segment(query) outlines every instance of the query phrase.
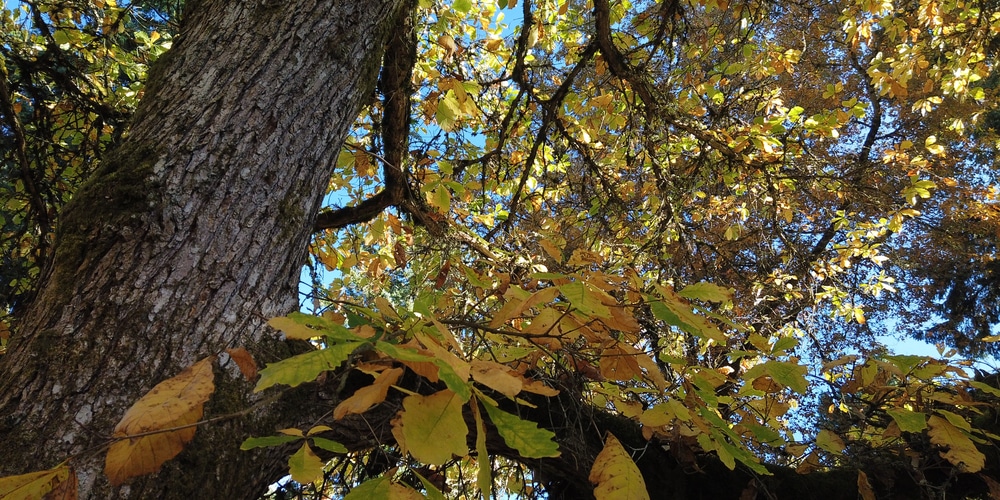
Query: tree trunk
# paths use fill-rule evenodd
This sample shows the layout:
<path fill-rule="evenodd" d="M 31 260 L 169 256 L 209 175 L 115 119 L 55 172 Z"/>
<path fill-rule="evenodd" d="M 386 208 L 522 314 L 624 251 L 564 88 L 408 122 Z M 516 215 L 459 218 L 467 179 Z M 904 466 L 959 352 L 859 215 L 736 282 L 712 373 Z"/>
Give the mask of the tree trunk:
<path fill-rule="evenodd" d="M 273 433 L 283 419 L 295 418 L 292 406 L 270 406 L 249 417 L 201 427 L 189 448 L 155 475 L 113 489 L 102 474 L 104 453 L 97 452 L 127 408 L 150 388 L 200 358 L 236 346 L 247 346 L 259 361 L 277 358 L 280 345 L 264 325 L 267 318 L 296 309 L 297 284 L 311 229 L 344 138 L 363 104 L 371 98 L 386 38 L 408 8 L 403 0 L 375 0 L 368 2 L 189 1 L 183 34 L 151 74 L 144 100 L 125 141 L 66 207 L 58 234 L 53 265 L 47 270 L 38 296 L 20 322 L 8 353 L 0 361 L 0 476 L 50 468 L 73 455 L 83 498 L 248 498 L 257 496 L 281 469 L 281 463 L 254 463 L 261 455 L 237 450 L 243 437 Z M 218 370 L 216 391 L 206 417 L 246 408 L 252 401 L 251 384 L 239 380 L 232 370 Z"/>

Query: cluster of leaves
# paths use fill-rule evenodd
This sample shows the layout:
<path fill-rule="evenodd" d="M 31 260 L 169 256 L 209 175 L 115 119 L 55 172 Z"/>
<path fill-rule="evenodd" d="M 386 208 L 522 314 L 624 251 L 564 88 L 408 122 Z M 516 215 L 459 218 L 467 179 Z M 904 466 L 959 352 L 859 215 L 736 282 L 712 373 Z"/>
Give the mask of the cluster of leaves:
<path fill-rule="evenodd" d="M 89 174 L 97 168 L 105 151 L 116 144 L 140 97 L 148 66 L 170 46 L 178 6 L 171 2 L 57 1 L 20 2 L 13 10 L 8 2 L 0 12 L 0 142 L 0 197 L 3 203 L 0 220 L 0 353 L 6 341 L 11 311 L 28 303 L 41 270 L 50 256 L 59 211 Z"/>
<path fill-rule="evenodd" d="M 997 322 L 998 193 L 993 160 L 997 136 L 982 121 L 995 102 L 995 41 L 1000 33 L 1000 16 L 986 2 L 857 0 L 800 3 L 704 1 L 455 1 L 450 4 L 420 1 L 409 155 L 389 155 L 387 100 L 373 103 L 358 120 L 329 187 L 341 204 L 360 205 L 388 181 L 377 165 L 395 157 L 417 202 L 383 211 L 368 223 L 317 232 L 311 248 L 314 264 L 336 273 L 331 285 L 314 291 L 322 316 L 293 315 L 270 322 L 289 339 L 309 340 L 317 349 L 264 367 L 255 384 L 258 391 L 360 372 L 367 376 L 321 423 L 246 440 L 244 449 L 295 444 L 288 471 L 295 482 L 322 490 L 332 470 L 357 498 L 423 495 L 440 499 L 448 489 L 488 496 L 499 487 L 530 493 L 529 481 L 499 482 L 495 470 L 510 463 L 533 463 L 568 452 L 555 436 L 572 435 L 573 414 L 560 423 L 533 417 L 546 401 L 567 397 L 632 420 L 651 443 L 668 444 L 680 459 L 694 465 L 704 453 L 764 476 L 775 463 L 806 472 L 832 467 L 870 467 L 873 457 L 898 464 L 931 490 L 948 484 L 928 472 L 979 473 L 994 442 L 997 389 L 970 376 L 964 362 L 887 354 L 872 346 L 877 329 L 904 323 L 910 334 L 946 341 L 968 353 L 990 351 Z M 108 475 L 116 482 L 155 470 L 190 440 L 211 390 L 211 358 L 159 386 L 121 421 L 108 456 Z M 641 477 L 627 450 L 610 434 L 590 473 L 598 498 L 644 498 Z M 339 422 L 385 410 L 393 442 L 362 450 L 328 438 Z M 71 475 L 64 467 L 0 481 L 0 491 L 56 491 Z M 375 474 L 362 474 L 360 462 L 376 453 L 393 461 Z M 104 83 L 108 95 L 127 94 L 128 85 Z M 865 497 L 873 492 L 862 470 L 857 484 Z M 253 363 L 231 353 L 251 380 Z M 978 475 L 989 488 L 1000 489 L 987 474 Z"/>

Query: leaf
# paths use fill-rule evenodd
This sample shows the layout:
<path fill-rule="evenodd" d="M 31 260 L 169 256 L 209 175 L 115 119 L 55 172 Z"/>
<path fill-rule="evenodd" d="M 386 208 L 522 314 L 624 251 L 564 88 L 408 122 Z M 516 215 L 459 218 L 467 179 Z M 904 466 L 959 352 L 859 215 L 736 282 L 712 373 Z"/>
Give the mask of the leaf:
<path fill-rule="evenodd" d="M 324 463 L 311 449 L 307 443 L 303 443 L 299 450 L 289 458 L 289 472 L 293 480 L 300 484 L 309 484 L 323 477 L 323 469 Z"/>
<path fill-rule="evenodd" d="M 245 349 L 241 347 L 231 348 L 226 350 L 232 360 L 236 365 L 246 380 L 252 382 L 257 376 L 258 372 L 258 368 L 251 354 Z"/>
<path fill-rule="evenodd" d="M 838 455 L 840 455 L 846 447 L 841 437 L 835 433 L 827 429 L 821 429 L 817 435 L 816 440 L 816 445 L 820 448 L 828 452 Z"/>
<path fill-rule="evenodd" d="M 447 132 L 454 131 L 457 119 L 462 115 L 460 105 L 453 91 L 449 91 L 438 102 L 436 117 L 437 122 L 441 129 Z"/>
<path fill-rule="evenodd" d="M 576 309 L 586 316 L 593 316 L 601 318 L 611 318 L 612 314 L 608 307 L 601 302 L 600 297 L 596 292 L 592 290 L 583 282 L 575 281 L 557 287 L 562 294 L 572 305 Z"/>
<path fill-rule="evenodd" d="M 323 349 L 306 352 L 278 362 L 269 364 L 260 373 L 260 378 L 253 392 L 259 392 L 278 384 L 288 385 L 294 387 L 306 382 L 313 381 L 324 371 L 336 369 L 364 342 L 347 342 L 331 345 Z"/>
<path fill-rule="evenodd" d="M 346 454 L 349 450 L 343 444 L 329 439 L 318 437 L 312 437 L 310 438 L 315 446 L 324 450 L 336 453 Z"/>
<path fill-rule="evenodd" d="M 936 415 L 930 415 L 928 422 L 929 429 L 928 433 L 933 444 L 947 448 L 947 450 L 939 452 L 941 456 L 965 472 L 974 473 L 982 469 L 985 463 L 985 456 L 977 449 L 972 441 L 959 429 L 943 418 Z"/>
<path fill-rule="evenodd" d="M 522 391 L 523 384 L 522 379 L 514 374 L 510 368 L 495 362 L 477 360 L 472 362 L 471 367 L 471 373 L 473 380 L 507 396 L 512 398 Z"/>
<path fill-rule="evenodd" d="M 307 340 L 312 338 L 321 336 L 323 332 L 310 328 L 301 322 L 295 320 L 290 317 L 285 316 L 272 318 L 266 323 L 273 328 L 282 332 L 286 338 L 300 340 Z"/>
<path fill-rule="evenodd" d="M 389 477 L 382 476 L 367 481 L 353 488 L 348 494 L 344 496 L 344 500 L 361 500 L 388 499 L 391 482 Z"/>
<path fill-rule="evenodd" d="M 646 489 L 643 477 L 635 464 L 615 436 L 608 431 L 603 450 L 599 453 L 592 467 L 589 477 L 590 482 L 596 485 L 594 492 L 595 500 L 638 500 L 650 498 Z"/>
<path fill-rule="evenodd" d="M 269 447 L 278 446 L 290 442 L 297 441 L 302 438 L 298 436 L 282 435 L 276 436 L 254 437 L 246 439 L 241 445 L 240 449 L 245 451 L 261 447 Z"/>
<path fill-rule="evenodd" d="M 197 362 L 177 375 L 158 384 L 131 407 L 114 429 L 112 437 L 120 438 L 193 424 L 201 418 L 204 404 L 214 391 L 212 364 L 216 356 L 209 356 Z M 177 455 L 194 436 L 196 427 L 192 426 L 168 432 L 159 432 L 135 438 L 118 440 L 111 445 L 106 458 L 105 473 L 114 486 L 120 485 L 130 478 L 158 471 L 162 464 Z"/>
<path fill-rule="evenodd" d="M 554 440 L 555 434 L 547 429 L 539 429 L 537 423 L 525 420 L 484 402 L 484 407 L 491 420 L 496 427 L 498 432 L 508 446 L 517 450 L 520 455 L 525 458 L 532 458 L 555 457 L 560 455 L 558 444 Z"/>
<path fill-rule="evenodd" d="M 749 380 L 754 379 L 762 375 L 768 375 L 776 382 L 790 388 L 795 391 L 801 394 L 805 394 L 808 388 L 808 383 L 805 377 L 807 371 L 806 367 L 797 363 L 772 360 L 765 363 L 755 366 L 745 373 L 744 378 Z"/>
<path fill-rule="evenodd" d="M 636 357 L 642 354 L 623 349 L 624 344 L 617 343 L 614 345 L 606 348 L 602 351 L 600 359 L 600 372 L 603 377 L 613 380 L 628 381 L 634 378 L 642 378 L 643 375 Z"/>
<path fill-rule="evenodd" d="M 678 293 L 682 297 L 720 303 L 731 302 L 733 297 L 733 291 L 711 283 L 705 282 L 701 282 L 690 285 L 686 287 Z"/>
<path fill-rule="evenodd" d="M 712 340 L 724 345 L 728 340 L 725 334 L 716 326 L 704 317 L 694 314 L 689 304 L 680 296 L 665 287 L 656 286 L 663 300 L 654 300 L 649 303 L 655 317 L 671 325 L 676 326 L 689 333 Z"/>
<path fill-rule="evenodd" d="M 862 498 L 862 500 L 876 500 L 876 496 L 865 472 L 859 469 L 857 481 L 858 491 Z"/>
<path fill-rule="evenodd" d="M 438 488 L 430 481 L 422 475 L 413 470 L 414 475 L 416 475 L 425 489 L 426 493 L 426 500 L 445 500 L 444 496 Z"/>
<path fill-rule="evenodd" d="M 908 432 L 922 432 L 926 427 L 926 415 L 923 413 L 915 412 L 902 408 L 887 409 L 887 413 L 891 416 L 898 426 L 901 431 Z"/>
<path fill-rule="evenodd" d="M 395 384 L 403 373 L 403 368 L 393 368 L 382 371 L 371 385 L 360 388 L 350 397 L 338 404 L 333 413 L 334 419 L 338 420 L 349 414 L 360 414 L 365 412 L 385 400 L 389 389 L 392 384 Z"/>
<path fill-rule="evenodd" d="M 77 496 L 77 476 L 70 467 L 63 465 L 52 469 L 14 476 L 0 478 L 0 498 L 7 500 L 32 500 L 44 498 L 51 500 L 75 500 Z"/>
<path fill-rule="evenodd" d="M 456 456 L 465 456 L 468 451 L 466 440 L 468 430 L 462 412 L 463 400 L 451 390 L 445 389 L 429 396 L 413 395 L 406 397 L 403 401 L 403 409 L 400 413 L 400 418 L 394 421 L 392 431 L 400 443 L 405 443 L 405 448 L 417 460 L 426 464 L 441 465 Z"/>
<path fill-rule="evenodd" d="M 474 397 L 472 400 L 472 411 L 476 426 L 476 461 L 478 466 L 477 479 L 477 484 L 482 494 L 482 498 L 488 499 L 491 498 L 492 487 L 491 466 L 490 459 L 488 453 L 486 439 L 486 428 L 479 409 L 479 403 Z"/>
<path fill-rule="evenodd" d="M 365 482 L 352 489 L 349 494 L 343 497 L 346 500 L 420 500 L 424 498 L 419 492 L 403 484 L 392 482 L 391 477 L 383 476 Z M 431 498 L 435 498 L 435 495 L 427 495 Z"/>

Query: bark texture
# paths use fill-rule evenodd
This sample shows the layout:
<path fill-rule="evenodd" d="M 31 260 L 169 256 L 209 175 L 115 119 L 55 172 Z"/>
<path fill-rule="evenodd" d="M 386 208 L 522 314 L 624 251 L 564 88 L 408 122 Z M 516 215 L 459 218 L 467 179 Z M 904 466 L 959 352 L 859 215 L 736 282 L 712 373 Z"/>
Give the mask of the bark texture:
<path fill-rule="evenodd" d="M 318 0 L 234 2 L 205 0 L 190 2 L 181 36 L 152 73 L 144 100 L 125 142 L 66 207 L 58 233 L 53 264 L 46 272 L 39 295 L 22 319 L 7 355 L 0 360 L 0 476 L 42 469 L 74 456 L 83 498 L 245 498 L 257 496 L 280 469 L 281 463 L 258 463 L 262 455 L 240 452 L 237 447 L 246 435 L 271 433 L 282 419 L 295 419 L 298 405 L 273 405 L 249 417 L 199 429 L 194 443 L 159 473 L 115 490 L 102 477 L 103 453 L 86 454 L 103 444 L 126 409 L 150 388 L 200 358 L 236 346 L 247 346 L 261 363 L 282 356 L 284 347 L 264 325 L 265 319 L 297 308 L 297 285 L 309 235 L 344 137 L 363 104 L 372 97 L 384 45 L 407 9 L 406 1 L 332 2 Z M 252 402 L 251 385 L 236 378 L 234 370 L 219 370 L 216 393 L 205 416 L 243 409 Z"/>

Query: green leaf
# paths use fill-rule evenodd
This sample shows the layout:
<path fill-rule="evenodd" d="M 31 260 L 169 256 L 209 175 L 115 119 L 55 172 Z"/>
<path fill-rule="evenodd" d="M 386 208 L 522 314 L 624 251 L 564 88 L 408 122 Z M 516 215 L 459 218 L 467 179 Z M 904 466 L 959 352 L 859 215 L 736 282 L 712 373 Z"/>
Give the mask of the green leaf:
<path fill-rule="evenodd" d="M 690 285 L 686 287 L 678 293 L 682 297 L 720 303 L 731 302 L 733 295 L 733 291 L 711 283 L 705 282 L 701 282 Z"/>
<path fill-rule="evenodd" d="M 748 380 L 752 380 L 762 375 L 768 375 L 776 382 L 790 388 L 795 391 L 804 395 L 808 388 L 808 383 L 805 377 L 807 371 L 806 367 L 793 362 L 787 362 L 772 360 L 763 364 L 754 366 L 745 374 L 744 378 Z"/>
<path fill-rule="evenodd" d="M 557 444 L 554 440 L 554 433 L 546 429 L 539 429 L 537 423 L 525 420 L 485 403 L 484 408 L 506 444 L 517 450 L 522 457 L 529 458 L 555 457 L 560 455 Z"/>
<path fill-rule="evenodd" d="M 611 311 L 601 302 L 598 294 L 588 290 L 587 285 L 582 282 L 576 281 L 561 285 L 557 287 L 560 292 L 572 305 L 576 309 L 586 316 L 595 316 L 603 318 L 612 318 Z"/>
<path fill-rule="evenodd" d="M 491 466 L 486 440 L 486 428 L 479 409 L 479 402 L 473 399 L 472 404 L 472 411 L 476 426 L 476 447 L 477 455 L 476 460 L 478 468 L 477 477 L 477 485 L 482 493 L 482 497 L 487 499 L 491 498 L 492 487 Z"/>
<path fill-rule="evenodd" d="M 452 5 L 453 9 L 458 12 L 464 14 L 468 13 L 472 9 L 472 4 L 471 0 L 455 0 Z"/>
<path fill-rule="evenodd" d="M 276 436 L 254 437 L 246 439 L 241 445 L 240 449 L 245 451 L 261 447 L 271 447 L 280 445 L 286 443 L 296 441 L 302 438 L 298 436 L 282 435 Z"/>
<path fill-rule="evenodd" d="M 915 412 L 902 408 L 887 409 L 887 412 L 893 419 L 901 431 L 918 433 L 923 431 L 926 427 L 926 415 L 923 413 Z"/>
<path fill-rule="evenodd" d="M 317 447 L 335 453 L 348 453 L 348 449 L 343 444 L 329 439 L 318 437 L 312 437 L 313 444 Z"/>
<path fill-rule="evenodd" d="M 462 114 L 460 105 L 453 91 L 449 90 L 444 97 L 439 100 L 437 108 L 436 117 L 439 126 L 446 132 L 450 132 L 455 130 L 456 121 Z"/>
<path fill-rule="evenodd" d="M 309 484 L 319 479 L 323 476 L 323 469 L 324 463 L 311 449 L 307 443 L 303 443 L 301 448 L 289 458 L 289 472 L 293 480 L 301 484 Z"/>
<path fill-rule="evenodd" d="M 365 500 L 388 499 L 391 486 L 391 482 L 390 478 L 384 476 L 369 480 L 352 489 L 344 498 L 344 500 Z"/>
<path fill-rule="evenodd" d="M 259 372 L 260 378 L 254 391 L 259 392 L 277 384 L 283 384 L 294 387 L 306 382 L 313 381 L 324 371 L 336 369 L 359 347 L 366 343 L 360 342 L 350 342 L 328 346 L 323 349 L 304 353 L 269 365 Z"/>
<path fill-rule="evenodd" d="M 827 429 L 821 429 L 817 435 L 816 440 L 816 445 L 820 448 L 828 452 L 838 455 L 840 455 L 846 447 L 841 437 L 835 433 Z"/>

